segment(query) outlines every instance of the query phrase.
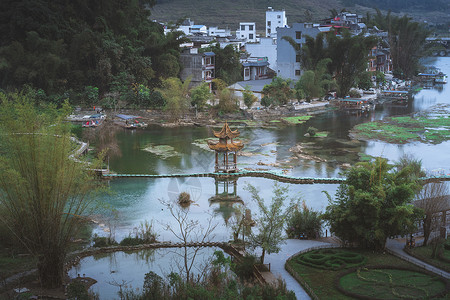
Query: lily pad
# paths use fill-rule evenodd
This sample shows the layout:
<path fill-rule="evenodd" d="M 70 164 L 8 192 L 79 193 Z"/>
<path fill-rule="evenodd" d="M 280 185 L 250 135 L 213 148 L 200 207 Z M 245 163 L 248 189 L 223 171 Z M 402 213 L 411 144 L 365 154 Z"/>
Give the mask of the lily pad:
<path fill-rule="evenodd" d="M 298 124 L 302 124 L 309 120 L 313 116 L 295 116 L 291 117 L 285 117 L 280 119 L 290 124 L 294 125 Z"/>
<path fill-rule="evenodd" d="M 168 145 L 158 145 L 150 144 L 146 146 L 148 147 L 143 148 L 142 150 L 149 152 L 158 156 L 162 158 L 163 159 L 168 159 L 166 158 L 181 156 L 181 154 L 175 150 L 172 146 Z"/>

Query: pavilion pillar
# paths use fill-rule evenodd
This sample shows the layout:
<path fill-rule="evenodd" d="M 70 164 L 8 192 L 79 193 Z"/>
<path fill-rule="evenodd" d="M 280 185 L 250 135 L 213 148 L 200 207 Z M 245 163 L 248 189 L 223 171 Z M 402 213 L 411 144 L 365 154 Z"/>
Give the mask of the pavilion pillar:
<path fill-rule="evenodd" d="M 237 168 L 237 153 L 235 150 L 234 155 L 234 167 L 236 171 Z"/>
<path fill-rule="evenodd" d="M 228 171 L 228 152 L 225 152 L 226 160 L 225 169 L 226 167 L 227 173 Z"/>
<path fill-rule="evenodd" d="M 446 226 L 446 221 L 447 211 L 442 211 L 442 216 L 441 223 L 442 221 L 442 226 Z"/>
<path fill-rule="evenodd" d="M 218 157 L 218 153 L 219 152 L 215 151 L 215 172 L 217 172 L 219 167 Z"/>

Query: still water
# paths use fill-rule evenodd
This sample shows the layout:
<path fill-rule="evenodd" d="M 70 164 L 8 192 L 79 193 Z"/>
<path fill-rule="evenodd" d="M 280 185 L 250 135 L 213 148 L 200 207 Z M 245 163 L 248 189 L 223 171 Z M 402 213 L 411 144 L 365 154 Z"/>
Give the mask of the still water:
<path fill-rule="evenodd" d="M 352 141 L 348 135 L 349 130 L 359 123 L 380 120 L 389 116 L 402 115 L 426 110 L 438 104 L 450 104 L 450 84 L 446 84 L 442 88 L 422 90 L 416 94 L 407 106 L 386 105 L 362 116 L 350 115 L 332 110 L 316 115 L 304 124 L 277 128 L 239 128 L 244 144 L 245 156 L 238 156 L 238 164 L 240 169 L 260 169 L 282 171 L 293 176 L 314 177 L 338 177 L 343 164 L 354 164 L 361 155 L 382 156 L 394 162 L 404 154 L 410 154 L 421 160 L 427 171 L 450 173 L 450 141 L 444 142 L 438 145 L 417 143 L 398 145 L 377 141 Z M 190 217 L 204 224 L 211 215 L 217 227 L 214 233 L 216 241 L 223 241 L 231 238 L 230 222 L 243 206 L 257 214 L 256 206 L 245 186 L 249 184 L 255 186 L 266 201 L 271 199 L 274 181 L 261 178 L 240 178 L 237 183 L 236 194 L 241 197 L 243 203 L 220 203 L 209 201 L 216 193 L 215 181 L 211 178 L 190 178 L 168 179 L 125 178 L 112 180 L 109 184 L 111 192 L 99 198 L 104 205 L 98 216 L 104 225 L 95 230 L 100 235 L 106 235 L 109 229 L 118 241 L 127 236 L 140 222 L 153 220 L 161 241 L 176 241 L 175 237 L 164 229 L 165 225 L 176 225 L 168 210 L 161 202 L 174 200 L 181 191 L 189 192 L 194 203 L 190 207 Z M 214 153 L 199 145 L 204 144 L 203 139 L 212 137 L 212 129 L 203 127 L 168 128 L 152 127 L 144 130 L 128 131 L 120 131 L 116 136 L 122 155 L 110 159 L 110 168 L 116 173 L 155 174 L 209 172 L 213 171 Z M 288 185 L 290 196 L 304 200 L 307 206 L 323 212 L 328 202 L 323 190 L 334 195 L 337 185 L 314 184 L 315 185 Z M 103 262 L 83 260 L 79 270 L 75 271 L 97 278 L 98 270 L 106 266 L 107 262 Z M 289 149 L 300 143 L 307 146 L 309 152 L 315 159 L 295 159 Z M 450 57 L 427 61 L 450 75 Z M 311 139 L 304 136 L 310 126 L 329 133 L 328 137 Z M 167 151 L 160 153 L 146 151 L 147 147 L 163 145 Z M 149 267 L 145 263 L 141 269 L 148 273 Z M 108 218 L 113 210 L 116 214 L 116 218 Z M 125 257 L 119 257 L 116 261 L 121 262 Z M 156 253 L 157 261 L 160 254 Z"/>

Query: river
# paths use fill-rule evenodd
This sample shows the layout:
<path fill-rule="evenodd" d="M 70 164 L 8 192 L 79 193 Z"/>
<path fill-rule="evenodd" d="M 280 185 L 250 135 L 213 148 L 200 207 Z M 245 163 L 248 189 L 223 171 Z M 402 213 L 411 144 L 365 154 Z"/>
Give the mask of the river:
<path fill-rule="evenodd" d="M 421 160 L 427 172 L 441 172 L 450 173 L 450 141 L 439 144 L 424 144 L 416 142 L 399 145 L 376 141 L 352 141 L 348 135 L 349 130 L 359 123 L 380 120 L 388 116 L 401 115 L 422 111 L 441 103 L 450 104 L 450 83 L 439 89 L 424 89 L 417 93 L 406 107 L 398 107 L 386 105 L 362 116 L 350 115 L 338 111 L 332 110 L 316 115 L 304 124 L 275 128 L 238 128 L 245 143 L 244 151 L 253 154 L 248 156 L 238 156 L 239 168 L 274 170 L 296 176 L 309 177 L 338 177 L 343 164 L 354 164 L 361 155 L 382 156 L 393 162 L 404 154 L 410 154 Z M 119 241 L 126 236 L 141 222 L 153 220 L 161 241 L 177 241 L 172 234 L 164 229 L 165 224 L 176 225 L 168 210 L 161 202 L 174 200 L 182 190 L 190 193 L 194 202 L 191 206 L 190 217 L 204 224 L 211 215 L 217 226 L 214 239 L 218 241 L 230 240 L 231 232 L 228 225 L 235 214 L 243 204 L 239 203 L 214 203 L 208 200 L 216 194 L 214 178 L 154 179 L 124 178 L 109 181 L 110 193 L 99 196 L 104 207 L 97 213 L 105 226 L 97 228 L 95 233 L 106 236 L 108 226 Z M 118 173 L 153 174 L 210 172 L 214 170 L 214 153 L 193 144 L 194 141 L 212 137 L 212 129 L 203 127 L 164 128 L 153 127 L 143 130 L 129 131 L 123 130 L 116 135 L 122 155 L 110 159 L 110 169 Z M 315 185 L 289 185 L 289 197 L 301 197 L 307 206 L 322 212 L 329 203 L 323 191 L 334 194 L 337 185 L 313 184 Z M 257 214 L 256 206 L 245 187 L 249 184 L 255 186 L 268 204 L 271 198 L 274 181 L 260 178 L 240 178 L 237 183 L 236 194 L 241 197 L 246 208 Z M 307 145 L 312 154 L 320 158 L 316 161 L 305 159 L 293 159 L 289 149 L 299 143 Z M 441 69 L 445 74 L 450 74 L 450 57 L 440 57 L 426 62 Z M 312 139 L 304 136 L 309 126 L 328 132 L 328 137 Z M 150 145 L 164 145 L 172 147 L 170 151 L 159 155 L 143 150 Z M 81 266 L 77 271 L 95 278 L 95 273 L 90 274 Z M 117 217 L 108 220 L 112 210 L 117 211 Z"/>

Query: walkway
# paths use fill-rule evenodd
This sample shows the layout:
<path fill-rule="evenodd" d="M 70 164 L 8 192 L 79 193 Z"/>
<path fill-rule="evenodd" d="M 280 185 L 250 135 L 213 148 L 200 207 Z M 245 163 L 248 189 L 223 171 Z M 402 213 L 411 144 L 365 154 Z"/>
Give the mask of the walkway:
<path fill-rule="evenodd" d="M 450 273 L 446 272 L 428 264 L 416 258 L 411 256 L 405 252 L 404 253 L 403 249 L 405 245 L 404 241 L 400 241 L 396 239 L 389 239 L 386 244 L 386 248 L 393 254 L 420 267 L 425 269 L 429 271 L 440 275 L 445 278 L 450 279 Z"/>
<path fill-rule="evenodd" d="M 274 253 L 266 255 L 264 263 L 266 264 L 270 263 L 271 271 L 276 277 L 281 276 L 285 280 L 288 290 L 292 290 L 295 292 L 297 299 L 303 300 L 304 299 L 310 299 L 309 295 L 306 292 L 298 282 L 286 271 L 284 266 L 287 259 L 300 251 L 305 250 L 309 248 L 316 247 L 322 245 L 332 244 L 311 240 L 288 239 L 285 244 L 281 245 L 281 251 L 278 253 Z"/>

